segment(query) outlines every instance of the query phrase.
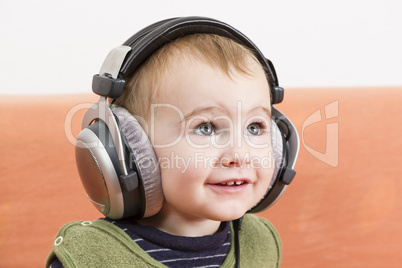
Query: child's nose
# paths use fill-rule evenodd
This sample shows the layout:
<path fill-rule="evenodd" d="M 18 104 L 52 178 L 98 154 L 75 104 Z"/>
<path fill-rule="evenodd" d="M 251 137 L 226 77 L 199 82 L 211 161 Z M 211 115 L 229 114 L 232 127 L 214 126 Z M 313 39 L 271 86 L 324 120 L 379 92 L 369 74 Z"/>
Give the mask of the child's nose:
<path fill-rule="evenodd" d="M 222 159 L 221 160 L 221 166 L 226 167 L 248 167 L 250 165 L 250 161 L 248 160 L 237 158 L 232 159 L 224 158 Z"/>
<path fill-rule="evenodd" d="M 224 149 L 220 158 L 220 162 L 221 166 L 226 167 L 245 167 L 249 165 L 250 165 L 250 152 L 247 147 L 243 144 L 242 146 L 229 146 L 225 148 Z"/>

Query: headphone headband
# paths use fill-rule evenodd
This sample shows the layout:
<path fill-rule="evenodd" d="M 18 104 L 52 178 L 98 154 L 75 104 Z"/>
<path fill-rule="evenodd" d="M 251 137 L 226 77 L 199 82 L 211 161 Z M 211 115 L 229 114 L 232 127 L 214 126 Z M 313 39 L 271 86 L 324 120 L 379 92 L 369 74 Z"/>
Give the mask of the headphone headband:
<path fill-rule="evenodd" d="M 274 66 L 246 36 L 231 26 L 220 21 L 208 18 L 200 17 L 184 17 L 180 18 L 174 18 L 161 21 L 153 24 L 140 31 L 127 40 L 122 46 L 131 48 L 124 57 L 116 77 L 111 77 L 110 74 L 101 73 L 94 76 L 93 85 L 93 91 L 100 95 L 113 98 L 118 98 L 121 94 L 124 87 L 125 79 L 131 76 L 153 53 L 166 44 L 178 38 L 189 35 L 199 33 L 220 35 L 229 38 L 251 50 L 262 65 L 266 69 L 268 76 L 268 80 L 272 95 L 272 104 L 279 103 L 283 100 L 283 90 L 279 85 Z M 104 64 L 109 64 L 107 58 Z M 113 61 L 115 65 L 117 61 Z"/>

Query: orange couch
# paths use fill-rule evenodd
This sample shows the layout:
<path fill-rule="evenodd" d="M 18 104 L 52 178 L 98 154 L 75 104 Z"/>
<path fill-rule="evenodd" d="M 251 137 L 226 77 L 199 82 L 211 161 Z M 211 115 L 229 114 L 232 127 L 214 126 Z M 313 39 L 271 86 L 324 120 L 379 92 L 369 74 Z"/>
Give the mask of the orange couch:
<path fill-rule="evenodd" d="M 402 87 L 389 88 L 319 89 L 287 89 L 284 103 L 276 106 L 292 119 L 300 133 L 301 143 L 299 159 L 296 166 L 297 175 L 286 193 L 275 206 L 261 214 L 272 222 L 278 229 L 283 242 L 283 267 L 400 267 L 402 262 L 402 230 L 399 230 L 402 220 L 402 186 L 402 179 L 398 178 L 402 171 Z M 77 173 L 75 165 L 73 139 L 78 133 L 85 106 L 97 99 L 95 95 L 47 96 L 0 96 L 0 267 L 42 267 L 58 230 L 65 223 L 75 220 L 92 220 L 101 216 L 87 199 Z"/>

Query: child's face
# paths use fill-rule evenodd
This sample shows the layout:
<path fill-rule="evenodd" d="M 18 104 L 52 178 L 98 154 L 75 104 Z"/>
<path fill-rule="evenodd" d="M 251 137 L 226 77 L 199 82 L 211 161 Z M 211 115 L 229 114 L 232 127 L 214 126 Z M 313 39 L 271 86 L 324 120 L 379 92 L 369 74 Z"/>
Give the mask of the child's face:
<path fill-rule="evenodd" d="M 169 72 L 163 79 L 161 88 L 156 99 L 157 105 L 153 106 L 155 113 L 151 118 L 151 126 L 150 137 L 161 166 L 162 184 L 165 197 L 164 209 L 182 216 L 220 221 L 232 220 L 240 217 L 258 202 L 266 192 L 273 173 L 273 163 L 270 133 L 270 114 L 271 108 L 268 82 L 261 67 L 253 61 L 248 61 L 255 75 L 235 74 L 232 79 L 222 72 L 198 60 L 193 60 L 178 64 L 177 68 Z"/>

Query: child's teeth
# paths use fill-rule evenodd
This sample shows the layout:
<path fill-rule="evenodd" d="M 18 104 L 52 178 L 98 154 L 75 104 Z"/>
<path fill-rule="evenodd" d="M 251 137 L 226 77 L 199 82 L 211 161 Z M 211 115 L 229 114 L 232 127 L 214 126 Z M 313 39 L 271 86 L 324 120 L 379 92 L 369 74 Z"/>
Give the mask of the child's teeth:
<path fill-rule="evenodd" d="M 227 182 L 222 183 L 222 185 L 232 186 L 235 185 L 239 186 L 237 185 L 241 185 L 245 182 L 243 181 L 229 181 Z"/>

